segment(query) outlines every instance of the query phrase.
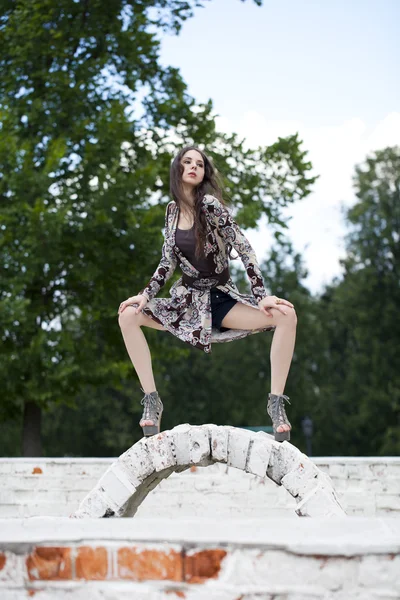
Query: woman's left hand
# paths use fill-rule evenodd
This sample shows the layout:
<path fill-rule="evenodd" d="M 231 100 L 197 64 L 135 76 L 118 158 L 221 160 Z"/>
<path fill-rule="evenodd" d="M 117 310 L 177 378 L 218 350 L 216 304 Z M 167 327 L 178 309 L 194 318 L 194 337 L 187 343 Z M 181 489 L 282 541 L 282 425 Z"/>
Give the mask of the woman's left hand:
<path fill-rule="evenodd" d="M 272 318 L 272 313 L 270 309 L 274 308 L 278 310 L 284 314 L 287 314 L 284 307 L 287 306 L 294 308 L 294 305 L 288 301 L 282 298 L 275 296 L 267 296 L 259 301 L 258 305 L 259 309 Z"/>

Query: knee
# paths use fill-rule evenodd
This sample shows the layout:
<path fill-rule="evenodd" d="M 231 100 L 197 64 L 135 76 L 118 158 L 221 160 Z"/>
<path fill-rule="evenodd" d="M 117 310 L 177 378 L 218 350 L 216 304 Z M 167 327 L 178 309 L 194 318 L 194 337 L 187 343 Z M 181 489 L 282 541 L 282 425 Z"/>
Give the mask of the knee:
<path fill-rule="evenodd" d="M 142 313 L 136 313 L 136 309 L 132 306 L 127 306 L 123 312 L 118 316 L 119 325 L 121 329 L 128 328 L 135 326 L 139 327 L 141 324 L 141 317 Z"/>
<path fill-rule="evenodd" d="M 292 324 L 295 326 L 297 326 L 297 315 L 295 309 L 293 308 L 288 307 L 287 317 L 288 316 L 289 316 Z"/>
<path fill-rule="evenodd" d="M 275 311 L 278 313 L 276 317 L 278 324 L 292 327 L 296 327 L 297 323 L 297 315 L 295 309 L 287 306 L 285 306 L 284 309 L 286 313 L 286 315 L 279 311 Z"/>

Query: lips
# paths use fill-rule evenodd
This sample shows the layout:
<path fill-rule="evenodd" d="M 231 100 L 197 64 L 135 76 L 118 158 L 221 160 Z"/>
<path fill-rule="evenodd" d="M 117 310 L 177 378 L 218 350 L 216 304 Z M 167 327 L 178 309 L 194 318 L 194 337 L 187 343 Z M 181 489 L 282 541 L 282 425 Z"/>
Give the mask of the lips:
<path fill-rule="evenodd" d="M 194 173 L 189 173 L 189 176 L 193 176 L 196 177 L 196 174 Z"/>

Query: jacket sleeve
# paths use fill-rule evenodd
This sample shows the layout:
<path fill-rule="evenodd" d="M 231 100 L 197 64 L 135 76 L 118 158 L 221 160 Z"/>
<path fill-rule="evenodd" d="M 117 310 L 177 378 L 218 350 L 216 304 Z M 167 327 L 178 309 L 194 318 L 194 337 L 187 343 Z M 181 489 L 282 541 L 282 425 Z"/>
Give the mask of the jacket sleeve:
<path fill-rule="evenodd" d="M 246 270 L 250 283 L 253 296 L 259 301 L 263 298 L 269 295 L 265 288 L 261 270 L 258 263 L 255 252 L 250 243 L 228 210 L 217 198 L 208 196 L 208 207 L 214 214 L 214 219 L 219 233 L 224 241 L 231 244 L 238 253 Z M 211 204 L 209 201 L 211 197 Z"/>
<path fill-rule="evenodd" d="M 153 299 L 173 274 L 177 264 L 177 259 L 173 249 L 171 235 L 168 223 L 168 217 L 171 204 L 170 202 L 167 206 L 165 218 L 165 230 L 164 241 L 162 249 L 162 257 L 153 275 L 147 285 L 138 293 L 145 296 L 149 300 Z"/>

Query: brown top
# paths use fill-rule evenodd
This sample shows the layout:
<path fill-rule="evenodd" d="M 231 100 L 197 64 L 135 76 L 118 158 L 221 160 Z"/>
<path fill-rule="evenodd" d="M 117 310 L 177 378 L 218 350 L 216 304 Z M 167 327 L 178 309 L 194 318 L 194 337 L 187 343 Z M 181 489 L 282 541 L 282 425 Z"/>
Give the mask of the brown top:
<path fill-rule="evenodd" d="M 199 271 L 202 276 L 209 276 L 215 274 L 215 265 L 211 253 L 206 257 L 197 258 L 195 254 L 195 244 L 196 242 L 194 232 L 194 224 L 190 229 L 186 230 L 176 228 L 175 243 L 193 266 Z"/>

